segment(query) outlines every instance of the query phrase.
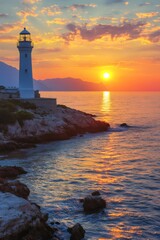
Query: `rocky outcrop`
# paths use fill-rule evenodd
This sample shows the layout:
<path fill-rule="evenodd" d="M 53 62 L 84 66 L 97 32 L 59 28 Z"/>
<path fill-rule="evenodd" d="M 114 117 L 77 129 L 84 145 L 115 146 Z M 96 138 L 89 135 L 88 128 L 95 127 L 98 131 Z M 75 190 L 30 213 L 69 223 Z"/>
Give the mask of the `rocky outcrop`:
<path fill-rule="evenodd" d="M 18 175 L 22 174 L 26 174 L 27 173 L 23 168 L 14 166 L 8 166 L 2 167 L 1 165 L 0 170 L 0 178 L 7 179 L 15 179 Z"/>
<path fill-rule="evenodd" d="M 30 192 L 26 185 L 14 179 L 20 174 L 27 173 L 24 169 L 20 167 L 0 167 L 0 197 L 1 201 L 0 208 L 0 240 L 45 240 L 50 239 L 53 235 L 54 230 L 46 223 L 48 218 L 47 214 L 42 213 L 39 206 L 36 204 L 32 203 L 27 199 Z"/>
<path fill-rule="evenodd" d="M 83 239 L 85 235 L 85 231 L 82 226 L 78 223 L 76 224 L 71 228 L 68 228 L 68 232 L 72 234 L 71 235 L 70 240 L 79 240 Z"/>
<path fill-rule="evenodd" d="M 27 199 L 30 193 L 30 191 L 28 187 L 24 184 L 19 181 L 9 182 L 5 181 L 1 181 L 0 184 L 0 191 L 3 192 L 9 192 L 17 196 L 21 197 L 25 199 Z"/>
<path fill-rule="evenodd" d="M 83 208 L 85 213 L 92 213 L 102 209 L 106 207 L 106 202 L 100 195 L 99 191 L 96 191 L 91 194 L 93 195 L 90 195 L 79 201 L 83 203 Z"/>
<path fill-rule="evenodd" d="M 108 123 L 96 120 L 92 117 L 94 116 L 74 109 L 69 108 L 65 106 L 57 106 L 56 112 L 37 110 L 31 110 L 32 114 L 34 114 L 34 118 L 30 120 L 25 120 L 21 126 L 17 121 L 14 125 L 8 125 L 6 132 L 0 135 L 0 151 L 11 150 L 32 146 L 35 146 L 29 144 L 39 143 L 56 140 L 63 140 L 68 139 L 79 134 L 87 133 L 94 133 L 103 131 L 107 131 L 110 127 Z"/>
<path fill-rule="evenodd" d="M 10 193 L 4 193 L 0 192 L 0 197 L 1 201 L 0 208 L 0 240 L 30 240 L 28 239 L 35 240 L 44 240 L 49 239 L 52 235 L 52 230 L 46 223 L 47 218 L 46 214 L 43 214 L 37 206 L 22 198 L 16 196 Z"/>

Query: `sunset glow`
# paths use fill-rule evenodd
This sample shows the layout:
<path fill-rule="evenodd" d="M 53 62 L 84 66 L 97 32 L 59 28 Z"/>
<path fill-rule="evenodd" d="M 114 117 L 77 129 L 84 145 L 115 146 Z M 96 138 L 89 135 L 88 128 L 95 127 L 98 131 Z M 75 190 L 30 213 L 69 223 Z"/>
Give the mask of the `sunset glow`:
<path fill-rule="evenodd" d="M 110 77 L 110 73 L 106 72 L 103 74 L 104 79 L 109 79 Z"/>
<path fill-rule="evenodd" d="M 150 0 L 148 4 L 145 0 L 125 1 L 121 0 L 117 1 L 111 0 L 101 1 L 94 1 L 86 0 L 76 2 L 72 0 L 68 1 L 61 1 L 53 4 L 53 1 L 35 0 L 30 1 L 26 0 L 22 0 L 17 2 L 0 0 L 1 6 L 0 18 L 1 22 L 0 28 L 1 40 L 0 46 L 1 50 L 0 55 L 0 60 L 14 67 L 18 68 L 18 53 L 16 45 L 19 32 L 25 27 L 31 32 L 34 43 L 33 62 L 33 75 L 35 79 L 60 78 L 70 77 L 82 79 L 82 80 L 96 83 L 103 82 L 99 72 L 107 71 L 103 79 L 109 80 L 109 72 L 104 69 L 113 70 L 114 74 L 109 82 L 109 90 L 148 90 L 160 90 L 160 79 L 159 75 L 160 63 L 159 57 L 160 35 L 160 7 L 159 0 Z"/>

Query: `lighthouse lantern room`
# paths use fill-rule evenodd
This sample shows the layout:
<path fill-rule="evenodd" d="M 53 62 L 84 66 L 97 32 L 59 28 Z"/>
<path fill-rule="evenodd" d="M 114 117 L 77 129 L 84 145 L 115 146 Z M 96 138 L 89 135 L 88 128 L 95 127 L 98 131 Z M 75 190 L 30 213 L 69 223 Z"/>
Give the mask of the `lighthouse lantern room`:
<path fill-rule="evenodd" d="M 31 38 L 31 34 L 24 27 L 24 29 L 19 35 L 19 40 L 17 46 L 20 55 L 19 68 L 19 86 L 20 98 L 24 98 L 22 99 L 29 98 L 34 98 L 33 82 L 32 73 L 32 59 L 31 52 L 32 54 L 33 44 Z"/>

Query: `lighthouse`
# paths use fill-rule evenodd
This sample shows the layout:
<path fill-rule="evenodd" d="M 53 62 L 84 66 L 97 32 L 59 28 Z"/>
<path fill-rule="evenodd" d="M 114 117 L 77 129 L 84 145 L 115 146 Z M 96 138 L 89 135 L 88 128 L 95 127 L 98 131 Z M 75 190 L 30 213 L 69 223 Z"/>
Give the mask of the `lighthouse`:
<path fill-rule="evenodd" d="M 32 59 L 31 52 L 32 54 L 33 45 L 30 32 L 25 28 L 24 29 L 24 30 L 20 32 L 19 37 L 17 48 L 18 48 L 20 56 L 19 65 L 19 86 L 20 98 L 26 99 L 33 98 L 34 98 L 33 82 L 32 73 Z"/>

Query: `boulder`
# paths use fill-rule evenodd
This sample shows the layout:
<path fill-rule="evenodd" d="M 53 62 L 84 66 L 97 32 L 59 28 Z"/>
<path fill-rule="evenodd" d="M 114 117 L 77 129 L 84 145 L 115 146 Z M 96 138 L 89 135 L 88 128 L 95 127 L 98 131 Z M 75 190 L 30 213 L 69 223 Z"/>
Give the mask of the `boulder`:
<path fill-rule="evenodd" d="M 4 193 L 0 192 L 0 197 L 1 201 L 0 208 L 0 240 L 46 240 L 51 238 L 53 233 L 53 230 L 47 225 L 46 220 L 46 214 L 44 215 L 36 205 L 22 198 L 16 196 L 10 193 Z"/>
<path fill-rule="evenodd" d="M 0 178 L 15 179 L 18 175 L 27 173 L 22 167 L 10 166 L 6 166 L 4 167 L 0 166 Z"/>
<path fill-rule="evenodd" d="M 0 191 L 5 192 L 9 192 L 17 196 L 27 199 L 29 195 L 30 191 L 28 187 L 24 184 L 18 181 L 13 181 L 15 182 L 4 182 L 0 183 Z"/>
<path fill-rule="evenodd" d="M 68 232 L 72 234 L 71 235 L 70 240 L 79 240 L 83 239 L 85 235 L 85 231 L 82 226 L 78 223 L 76 224 L 71 228 L 68 228 Z"/>
<path fill-rule="evenodd" d="M 86 197 L 85 197 L 83 202 L 83 206 L 84 212 L 89 213 L 95 212 L 106 207 L 106 201 L 99 196 L 94 196 L 90 195 Z"/>

